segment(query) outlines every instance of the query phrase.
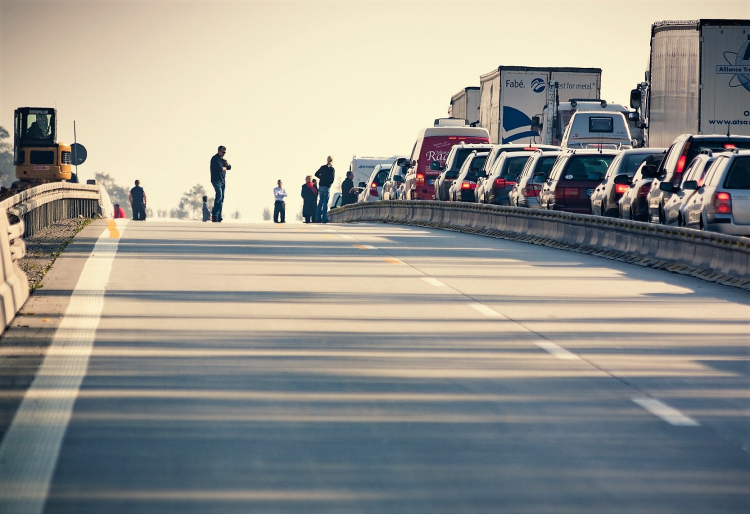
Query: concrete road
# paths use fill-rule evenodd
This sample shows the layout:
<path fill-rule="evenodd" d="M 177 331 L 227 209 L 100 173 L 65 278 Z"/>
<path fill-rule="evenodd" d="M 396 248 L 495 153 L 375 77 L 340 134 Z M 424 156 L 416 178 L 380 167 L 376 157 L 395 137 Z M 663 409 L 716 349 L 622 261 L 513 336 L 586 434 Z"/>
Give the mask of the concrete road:
<path fill-rule="evenodd" d="M 338 225 L 161 223 L 148 221 L 109 229 L 118 247 L 93 246 L 106 227 L 100 222 L 87 228 L 66 251 L 0 345 L 0 368 L 19 377 L 50 376 L 49 383 L 36 379 L 37 396 L 46 399 L 59 377 L 81 373 L 80 389 L 68 384 L 70 419 L 62 421 L 60 403 L 6 427 L 5 455 L 21 455 L 8 445 L 55 415 L 60 455 L 41 430 L 40 443 L 27 443 L 40 470 L 13 472 L 34 482 L 50 482 L 38 509 L 47 513 L 557 513 L 750 513 L 750 296 L 745 292 L 699 280 L 564 251 L 451 232 L 374 224 Z M 54 332 L 94 341 L 83 368 L 37 368 Z M 100 307 L 74 307 L 73 289 L 95 298 L 98 285 L 75 284 L 80 274 L 103 277 Z M 2 390 L 5 408 L 18 410 L 23 387 Z M 85 268 L 94 258 L 112 257 L 109 274 Z M 0 483 L 10 509 L 16 489 Z"/>

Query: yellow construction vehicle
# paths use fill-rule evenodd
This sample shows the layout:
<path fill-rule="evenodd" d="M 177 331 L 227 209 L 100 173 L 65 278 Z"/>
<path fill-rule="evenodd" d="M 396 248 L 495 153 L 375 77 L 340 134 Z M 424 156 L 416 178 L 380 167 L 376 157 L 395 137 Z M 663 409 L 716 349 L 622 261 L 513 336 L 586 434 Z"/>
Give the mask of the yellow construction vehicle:
<path fill-rule="evenodd" d="M 14 162 L 17 180 L 26 181 L 55 181 L 70 180 L 72 175 L 72 164 L 71 145 L 56 142 L 56 108 L 46 108 L 23 107 L 15 110 L 14 117 Z"/>

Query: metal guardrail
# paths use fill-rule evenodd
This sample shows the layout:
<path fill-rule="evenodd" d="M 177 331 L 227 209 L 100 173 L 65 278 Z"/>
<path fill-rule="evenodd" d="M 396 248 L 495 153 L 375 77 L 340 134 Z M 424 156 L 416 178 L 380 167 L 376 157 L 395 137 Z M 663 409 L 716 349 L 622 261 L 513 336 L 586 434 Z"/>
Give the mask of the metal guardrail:
<path fill-rule="evenodd" d="M 750 290 L 750 238 L 604 217 L 491 205 L 426 201 L 381 201 L 364 204 L 353 204 L 329 212 L 329 219 L 334 222 L 370 221 L 414 225 L 452 230 L 532 243 L 575 251 L 693 276 L 707 280 Z"/>
<path fill-rule="evenodd" d="M 28 279 L 17 263 L 25 254 L 26 247 L 23 239 L 60 220 L 81 216 L 90 217 L 97 215 L 107 218 L 113 217 L 113 208 L 108 194 L 101 185 L 62 183 L 50 183 L 27 189 L 12 197 L 0 202 L 0 211 L 7 215 L 0 215 L 0 267 L 2 267 L 2 280 L 0 284 L 0 334 L 27 300 L 29 293 Z"/>

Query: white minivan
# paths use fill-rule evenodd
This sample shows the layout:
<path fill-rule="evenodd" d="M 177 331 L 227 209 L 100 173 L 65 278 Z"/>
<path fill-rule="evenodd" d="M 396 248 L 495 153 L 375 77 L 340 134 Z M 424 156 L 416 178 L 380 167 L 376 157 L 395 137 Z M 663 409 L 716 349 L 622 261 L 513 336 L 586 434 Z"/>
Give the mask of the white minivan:
<path fill-rule="evenodd" d="M 571 118 L 565 130 L 561 144 L 561 148 L 584 149 L 614 149 L 619 150 L 632 149 L 634 144 L 625 116 L 621 112 L 601 111 L 576 111 Z"/>

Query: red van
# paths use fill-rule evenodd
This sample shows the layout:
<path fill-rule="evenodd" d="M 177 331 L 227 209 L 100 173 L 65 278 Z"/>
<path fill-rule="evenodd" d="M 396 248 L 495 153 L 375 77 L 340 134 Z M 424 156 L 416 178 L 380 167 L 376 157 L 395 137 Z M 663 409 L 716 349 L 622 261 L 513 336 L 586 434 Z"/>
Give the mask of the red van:
<path fill-rule="evenodd" d="M 489 134 L 487 129 L 465 125 L 465 120 L 455 119 L 436 119 L 434 127 L 421 130 L 418 135 L 410 157 L 410 165 L 405 178 L 405 185 L 406 199 L 413 200 L 433 200 L 435 196 L 434 181 L 439 174 L 452 147 L 461 142 L 468 144 L 475 143 L 489 143 Z"/>

